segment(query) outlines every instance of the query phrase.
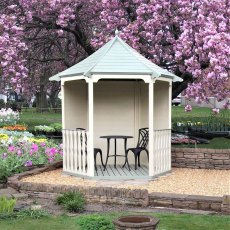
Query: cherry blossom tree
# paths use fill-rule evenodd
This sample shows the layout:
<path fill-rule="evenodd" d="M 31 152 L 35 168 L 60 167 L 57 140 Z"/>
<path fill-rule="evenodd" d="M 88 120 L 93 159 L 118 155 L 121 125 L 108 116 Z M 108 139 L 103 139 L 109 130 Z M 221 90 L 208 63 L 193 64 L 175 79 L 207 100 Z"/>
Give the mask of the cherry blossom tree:
<path fill-rule="evenodd" d="M 14 84 L 15 79 L 23 79 L 26 75 L 26 66 L 29 71 L 28 86 L 32 82 L 35 90 L 48 92 L 52 87 L 47 79 L 51 75 L 73 65 L 91 54 L 114 36 L 115 29 L 120 30 L 120 37 L 135 49 L 151 61 L 183 78 L 184 82 L 173 84 L 173 98 L 186 88 L 186 98 L 193 98 L 198 102 L 207 101 L 207 96 L 216 96 L 219 101 L 230 96 L 229 72 L 230 60 L 230 29 L 229 25 L 230 11 L 229 0 L 176 0 L 68 0 L 3 0 L 5 7 L 3 12 L 11 10 L 11 14 L 7 14 L 7 17 L 14 17 L 9 21 L 13 23 L 6 28 L 1 25 L 5 25 L 2 18 L 0 22 L 0 36 L 5 37 L 7 33 L 17 55 L 11 61 L 12 65 L 5 62 L 4 53 L 7 49 L 6 43 L 0 43 L 0 57 L 4 80 L 8 76 Z M 18 69 L 13 74 L 9 74 L 11 65 Z M 17 38 L 17 43 L 13 38 L 15 34 Z M 28 88 L 25 83 L 24 89 Z M 0 15 L 4 18 L 5 14 Z"/>
<path fill-rule="evenodd" d="M 16 88 L 22 88 L 22 83 L 27 76 L 28 71 L 25 65 L 26 61 L 23 54 L 27 49 L 25 42 L 23 42 L 23 28 L 17 25 L 17 17 L 10 11 L 15 7 L 9 6 L 6 10 L 6 14 L 0 14 L 0 83 L 1 81 L 0 87 L 0 91 L 4 92 L 5 88 L 9 82 L 13 83 Z"/>

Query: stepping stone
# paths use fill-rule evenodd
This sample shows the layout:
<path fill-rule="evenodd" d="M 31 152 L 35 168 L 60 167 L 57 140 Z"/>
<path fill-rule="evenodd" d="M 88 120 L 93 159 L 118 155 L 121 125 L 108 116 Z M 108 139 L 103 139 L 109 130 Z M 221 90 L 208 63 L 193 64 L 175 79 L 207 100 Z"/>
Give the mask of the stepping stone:
<path fill-rule="evenodd" d="M 15 193 L 17 194 L 12 194 L 12 197 L 18 200 L 23 199 L 24 199 L 28 198 L 28 194 L 22 193 Z"/>

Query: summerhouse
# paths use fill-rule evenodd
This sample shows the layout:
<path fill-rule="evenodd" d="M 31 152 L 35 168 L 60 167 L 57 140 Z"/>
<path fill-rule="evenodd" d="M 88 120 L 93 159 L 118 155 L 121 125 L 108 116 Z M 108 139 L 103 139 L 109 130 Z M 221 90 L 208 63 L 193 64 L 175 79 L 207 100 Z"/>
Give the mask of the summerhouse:
<path fill-rule="evenodd" d="M 82 61 L 50 78 L 51 81 L 61 81 L 62 109 L 63 141 L 64 154 L 63 165 L 63 171 L 69 174 L 84 177 L 94 177 L 106 179 L 137 178 L 151 178 L 165 173 L 171 170 L 171 87 L 173 81 L 182 81 L 182 79 L 164 69 L 159 67 L 141 55 L 127 44 L 116 33 L 116 36 L 93 54 Z M 146 146 L 148 154 L 142 153 L 139 155 L 140 159 L 140 165 L 135 170 L 134 163 L 134 155 L 131 151 L 128 155 L 126 150 L 130 148 L 135 148 L 139 140 L 140 128 L 146 128 L 148 136 Z M 102 163 L 100 157 L 100 153 L 102 153 Z"/>

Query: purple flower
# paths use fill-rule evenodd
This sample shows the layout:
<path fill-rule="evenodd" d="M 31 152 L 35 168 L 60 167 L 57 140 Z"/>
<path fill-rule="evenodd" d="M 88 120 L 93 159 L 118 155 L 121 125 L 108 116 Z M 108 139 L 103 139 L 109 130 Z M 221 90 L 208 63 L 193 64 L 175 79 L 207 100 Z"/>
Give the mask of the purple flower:
<path fill-rule="evenodd" d="M 47 156 L 52 157 L 59 151 L 54 147 L 51 148 L 47 148 L 45 152 L 46 152 Z"/>
<path fill-rule="evenodd" d="M 9 146 L 8 151 L 10 152 L 14 152 L 15 148 L 14 146 Z"/>
<path fill-rule="evenodd" d="M 3 159 L 6 159 L 7 157 L 7 153 L 3 153 L 2 156 Z"/>
<path fill-rule="evenodd" d="M 47 159 L 49 160 L 47 161 L 51 162 L 55 159 L 51 157 Z"/>
<path fill-rule="evenodd" d="M 33 165 L 33 162 L 31 160 L 27 160 L 29 161 L 26 161 L 25 166 L 28 167 Z"/>
<path fill-rule="evenodd" d="M 46 145 L 45 141 L 44 143 L 43 141 L 40 145 L 42 146 L 40 147 L 45 147 Z"/>
<path fill-rule="evenodd" d="M 18 148 L 17 155 L 20 156 L 22 155 L 22 151 L 19 149 Z"/>
<path fill-rule="evenodd" d="M 38 150 L 38 145 L 34 143 L 33 143 L 31 147 L 31 149 L 33 152 L 37 152 Z"/>

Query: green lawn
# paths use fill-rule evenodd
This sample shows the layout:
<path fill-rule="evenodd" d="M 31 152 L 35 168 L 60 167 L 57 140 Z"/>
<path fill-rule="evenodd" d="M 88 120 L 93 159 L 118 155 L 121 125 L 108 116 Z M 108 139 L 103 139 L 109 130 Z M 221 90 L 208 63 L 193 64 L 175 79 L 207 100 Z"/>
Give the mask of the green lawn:
<path fill-rule="evenodd" d="M 26 123 L 24 124 L 28 125 L 28 129 L 33 129 L 34 126 L 41 125 L 48 125 L 52 123 L 62 122 L 61 121 L 61 113 L 57 113 L 49 112 L 38 113 L 34 110 L 28 110 L 26 111 L 22 111 L 22 113 L 20 115 L 20 123 Z"/>
<path fill-rule="evenodd" d="M 184 110 L 184 106 L 172 106 L 172 119 L 174 118 L 185 117 L 189 118 L 194 117 L 207 117 L 211 115 L 211 109 L 209 108 L 193 107 L 191 112 L 185 112 Z"/>
<path fill-rule="evenodd" d="M 230 229 L 230 216 L 206 216 L 200 215 L 178 214 L 173 214 L 145 213 L 148 215 L 152 215 L 160 218 L 160 223 L 158 226 L 158 230 L 219 230 L 226 230 Z M 74 217 L 61 216 L 57 217 L 47 217 L 39 219 L 34 219 L 28 218 L 24 219 L 4 220 L 0 221 L 0 229 L 9 230 L 55 230 L 87 230 L 89 229 L 84 229 L 79 226 L 76 222 L 78 217 Z M 107 214 L 103 214 L 107 219 L 111 221 L 121 215 L 127 215 L 127 213 L 109 213 Z M 135 212 L 131 214 L 136 214 Z"/>
<path fill-rule="evenodd" d="M 35 126 L 36 125 L 47 125 L 51 123 L 60 122 L 61 122 L 61 114 L 59 111 L 58 113 L 50 112 L 37 113 L 35 109 L 30 109 L 26 110 L 23 110 L 20 116 L 20 123 L 25 123 L 31 127 Z M 194 109 L 190 112 L 185 112 L 183 106 L 173 106 L 172 109 L 172 119 L 175 119 L 183 117 L 184 118 L 200 117 L 202 118 L 207 117 L 211 115 L 211 109 L 209 108 L 197 108 L 199 107 L 193 108 Z"/>

